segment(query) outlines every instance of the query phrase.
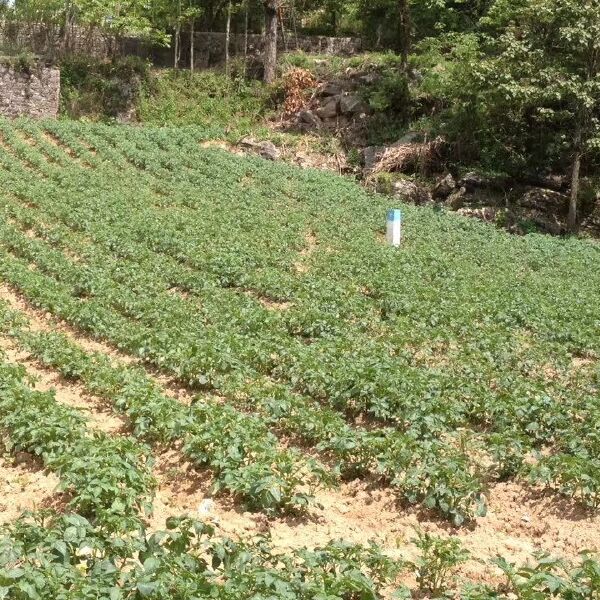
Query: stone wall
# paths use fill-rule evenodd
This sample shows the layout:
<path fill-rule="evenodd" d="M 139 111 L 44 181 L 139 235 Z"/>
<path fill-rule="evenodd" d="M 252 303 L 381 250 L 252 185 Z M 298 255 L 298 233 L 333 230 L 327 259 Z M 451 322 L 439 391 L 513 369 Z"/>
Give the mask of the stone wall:
<path fill-rule="evenodd" d="M 348 38 L 318 36 L 299 36 L 289 35 L 284 38 L 279 34 L 278 39 L 279 52 L 300 50 L 305 52 L 332 55 L 351 55 L 360 52 L 362 47 L 361 38 Z M 216 32 L 200 32 L 195 34 L 195 64 L 200 68 L 217 64 L 224 60 L 226 37 L 224 33 Z M 248 39 L 248 54 L 252 56 L 260 55 L 264 48 L 264 36 L 257 34 L 249 34 Z M 243 55 L 246 40 L 244 34 L 231 34 L 229 50 L 232 56 Z M 189 47 L 189 38 L 184 41 L 182 58 L 186 58 Z"/>
<path fill-rule="evenodd" d="M 59 108 L 60 82 L 60 71 L 56 68 L 46 66 L 42 64 L 33 65 L 29 68 L 7 64 L 0 64 L 0 115 L 12 118 L 20 116 L 29 116 L 37 118 L 57 117 Z"/>
<path fill-rule="evenodd" d="M 116 55 L 132 55 L 151 60 L 156 66 L 173 66 L 173 44 L 169 47 L 152 46 L 137 37 L 115 37 L 99 30 L 73 26 L 68 35 L 68 54 L 84 54 L 101 59 L 107 59 Z M 15 49 L 27 49 L 40 56 L 55 58 L 65 51 L 63 33 L 58 26 L 54 28 L 36 24 L 22 24 L 8 23 L 0 27 L 0 45 Z M 350 55 L 360 52 L 362 45 L 360 38 L 341 38 L 321 36 L 297 36 L 288 33 L 285 37 L 278 35 L 278 43 L 280 52 L 298 50 L 313 53 L 336 55 Z M 218 32 L 196 32 L 195 37 L 195 66 L 201 68 L 214 65 L 223 61 L 225 56 L 225 34 Z M 248 53 L 251 57 L 260 55 L 264 47 L 264 36 L 257 34 L 248 34 Z M 245 34 L 232 34 L 230 38 L 230 55 L 244 55 Z M 189 56 L 190 42 L 189 35 L 183 34 L 182 41 L 181 66 L 189 66 Z"/>
<path fill-rule="evenodd" d="M 65 54 L 82 54 L 103 60 L 119 54 L 132 54 L 146 57 L 150 55 L 151 49 L 141 39 L 125 37 L 119 38 L 95 28 L 80 27 L 74 26 L 70 28 L 68 34 L 65 39 L 64 33 L 60 27 L 34 23 L 24 24 L 9 22 L 0 25 L 0 45 L 12 54 L 25 50 L 38 56 L 42 56 L 54 60 Z"/>

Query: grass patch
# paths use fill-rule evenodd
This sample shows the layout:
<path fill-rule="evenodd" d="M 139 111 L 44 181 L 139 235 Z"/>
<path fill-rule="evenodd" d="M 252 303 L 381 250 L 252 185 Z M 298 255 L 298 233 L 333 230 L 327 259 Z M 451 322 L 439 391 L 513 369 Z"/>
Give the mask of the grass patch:
<path fill-rule="evenodd" d="M 224 74 L 213 70 L 194 73 L 170 70 L 154 72 L 151 80 L 144 86 L 139 105 L 139 117 L 142 122 L 155 125 L 194 125 L 212 129 L 221 129 L 226 133 L 234 130 L 242 134 L 260 126 L 273 107 L 271 91 L 260 82 L 250 82 L 240 78 L 232 79 Z"/>

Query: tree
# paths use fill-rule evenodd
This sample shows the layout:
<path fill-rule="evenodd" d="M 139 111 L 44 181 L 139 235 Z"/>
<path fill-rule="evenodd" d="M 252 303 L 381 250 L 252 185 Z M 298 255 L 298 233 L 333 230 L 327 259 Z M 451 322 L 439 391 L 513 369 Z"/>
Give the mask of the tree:
<path fill-rule="evenodd" d="M 278 20 L 279 0 L 264 0 L 265 18 L 265 30 L 264 65 L 264 81 L 271 84 L 275 79 L 276 75 L 277 55 L 277 38 Z"/>
<path fill-rule="evenodd" d="M 410 10 L 409 0 L 399 0 L 398 4 L 399 8 L 399 20 L 400 30 L 399 35 L 400 49 L 403 69 L 406 70 L 411 47 L 412 29 L 411 11 Z"/>
<path fill-rule="evenodd" d="M 230 71 L 230 46 L 231 28 L 232 6 L 232 0 L 228 0 L 227 13 L 226 27 L 225 44 L 225 65 L 226 73 L 229 77 Z"/>
<path fill-rule="evenodd" d="M 475 75 L 481 80 L 483 101 L 517 107 L 521 117 L 545 128 L 545 143 L 560 150 L 571 180 L 568 226 L 571 231 L 576 230 L 582 161 L 591 153 L 600 148 L 600 130 L 598 116 L 600 109 L 600 0 L 497 0 L 484 23 L 497 37 L 488 44 L 488 58 L 474 64 Z"/>

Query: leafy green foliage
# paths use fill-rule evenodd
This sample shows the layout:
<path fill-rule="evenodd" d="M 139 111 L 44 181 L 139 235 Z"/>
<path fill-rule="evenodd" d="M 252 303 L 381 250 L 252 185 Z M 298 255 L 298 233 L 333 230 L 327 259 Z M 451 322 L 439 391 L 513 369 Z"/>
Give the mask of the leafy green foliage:
<path fill-rule="evenodd" d="M 77 55 L 63 58 L 60 63 L 61 77 L 61 113 L 71 118 L 112 119 L 138 105 L 142 86 L 150 76 L 148 63 L 136 57 L 115 58 L 108 62 L 98 60 L 85 56 Z"/>
<path fill-rule="evenodd" d="M 86 431 L 83 418 L 75 409 L 56 403 L 52 393 L 34 391 L 23 381 L 24 369 L 3 362 L 0 366 L 0 425 L 6 434 L 10 450 L 28 452 L 41 458 L 46 466 L 59 475 L 61 488 L 71 496 L 70 507 L 106 527 L 112 529 L 140 527 L 141 523 L 139 516 L 141 510 L 150 511 L 150 502 L 155 483 L 150 473 L 150 462 L 147 448 L 126 437 L 113 439 L 99 433 L 91 434 Z"/>
<path fill-rule="evenodd" d="M 312 500 L 311 494 L 296 491 L 310 476 L 317 481 L 329 479 L 315 461 L 304 461 L 297 453 L 277 451 L 277 440 L 269 431 L 261 419 L 240 413 L 231 407 L 207 398 L 190 408 L 165 395 L 143 371 L 133 367 L 113 366 L 108 358 L 101 354 L 88 354 L 62 335 L 29 332 L 23 329 L 17 333 L 19 341 L 44 364 L 58 369 L 64 377 L 83 382 L 91 392 L 111 400 L 117 409 L 127 414 L 135 434 L 146 441 L 166 443 L 184 439 L 184 454 L 198 465 L 210 467 L 216 475 L 215 492 L 225 490 L 242 498 L 252 508 L 269 512 L 281 510 L 303 510 Z M 84 466 L 85 462 L 70 465 L 73 469 Z M 96 465 L 98 471 L 103 469 L 103 465 Z M 13 322 L 6 316 L 6 323 Z"/>
<path fill-rule="evenodd" d="M 393 251 L 379 241 L 387 200 L 366 194 L 352 183 L 330 175 L 236 157 L 199 147 L 204 133 L 196 129 L 127 129 L 86 123 L 0 124 L 9 151 L 0 156 L 4 222 L 0 226 L 0 275 L 36 305 L 201 393 L 190 411 L 163 397 L 140 369 L 115 367 L 100 356 L 87 355 L 58 337 L 20 335 L 20 341 L 66 375 L 79 380 L 129 415 L 136 435 L 153 442 L 183 438 L 186 450 L 216 473 L 218 485 L 269 511 L 278 498 L 285 509 L 303 504 L 299 481 L 323 482 L 373 473 L 397 491 L 400 499 L 439 511 L 458 525 L 485 511 L 485 490 L 492 482 L 525 474 L 595 505 L 597 473 L 591 468 L 577 472 L 568 460 L 541 461 L 538 456 L 579 457 L 593 465 L 600 450 L 585 428 L 598 421 L 596 361 L 599 352 L 596 309 L 599 285 L 596 276 L 597 247 L 578 240 L 552 240 L 536 235 L 517 240 L 479 223 L 406 206 L 407 235 L 402 250 Z M 300 459 L 295 450 L 277 450 L 277 433 L 318 447 L 330 469 Z"/>
<path fill-rule="evenodd" d="M 4 597 L 49 599 L 65 596 L 77 600 L 87 598 L 108 598 L 115 599 L 208 597 L 223 600 L 269 598 L 284 600 L 312 600 L 316 598 L 378 600 L 381 596 L 380 589 L 392 582 L 402 566 L 383 555 L 376 546 L 362 547 L 335 541 L 314 550 L 298 550 L 285 555 L 274 554 L 267 538 L 259 538 L 250 542 L 234 541 L 216 536 L 212 526 L 185 518 L 169 518 L 165 530 L 151 534 L 124 535 L 120 538 L 103 535 L 81 516 L 71 515 L 42 520 L 34 516 L 21 518 L 0 536 L 0 593 Z"/>
<path fill-rule="evenodd" d="M 195 125 L 215 132 L 217 137 L 223 137 L 230 133 L 238 137 L 258 128 L 272 107 L 268 89 L 256 82 L 249 82 L 241 78 L 231 78 L 216 71 L 203 71 L 193 74 L 175 71 L 166 71 L 162 73 L 155 73 L 144 87 L 138 112 L 140 120 L 148 125 Z"/>
<path fill-rule="evenodd" d="M 526 600 L 549 597 L 564 598 L 593 598 L 597 593 L 600 583 L 600 573 L 599 564 L 591 554 L 584 551 L 581 555 L 580 564 L 574 567 L 565 562 L 547 555 L 539 555 L 537 564 L 533 566 L 518 567 L 499 557 L 496 563 L 505 574 L 509 584 L 509 591 Z"/>
<path fill-rule="evenodd" d="M 422 552 L 415 565 L 417 582 L 421 590 L 431 593 L 433 597 L 441 596 L 445 590 L 445 586 L 449 584 L 448 578 L 450 573 L 459 565 L 467 560 L 469 553 L 462 548 L 458 539 L 454 538 L 445 539 L 427 533 L 419 532 L 416 541 L 417 548 Z"/>
<path fill-rule="evenodd" d="M 474 600 L 517 597 L 529 600 L 548 598 L 580 599 L 593 598 L 599 585 L 600 565 L 592 554 L 584 552 L 575 565 L 546 556 L 540 556 L 537 564 L 518 567 L 500 558 L 495 563 L 506 575 L 508 584 L 501 583 L 495 588 L 483 585 L 458 587 L 449 575 L 466 557 L 456 542 L 422 534 L 418 542 L 423 554 L 415 566 L 386 557 L 376 545 L 363 546 L 334 541 L 313 550 L 299 549 L 282 554 L 274 553 L 268 538 L 258 537 L 251 541 L 233 540 L 219 536 L 213 526 L 185 517 L 172 517 L 167 520 L 165 530 L 152 533 L 140 531 L 114 535 L 96 527 L 83 517 L 75 514 L 55 515 L 43 512 L 24 516 L 0 531 L 0 594 L 6 598 L 47 600 L 63 597 L 79 600 L 90 598 L 115 598 L 119 599 L 208 597 L 223 600 L 269 598 L 276 600 L 350 599 L 379 600 L 406 567 L 417 567 L 422 590 L 435 597 L 445 590 L 448 596 L 455 590 L 459 597 Z M 411 597 L 407 588 L 401 588 L 395 597 Z"/>

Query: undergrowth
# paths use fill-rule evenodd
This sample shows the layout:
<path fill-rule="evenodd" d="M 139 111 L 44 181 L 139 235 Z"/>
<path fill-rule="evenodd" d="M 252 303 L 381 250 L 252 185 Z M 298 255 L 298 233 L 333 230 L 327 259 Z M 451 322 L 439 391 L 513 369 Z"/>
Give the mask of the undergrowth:
<path fill-rule="evenodd" d="M 253 129 L 260 128 L 273 107 L 270 89 L 259 82 L 248 81 L 241 78 L 231 78 L 224 74 L 213 70 L 202 71 L 192 74 L 186 71 L 163 70 L 154 72 L 152 77 L 143 88 L 139 106 L 139 117 L 142 122 L 155 125 L 194 125 L 217 130 L 222 129 L 226 134 L 234 130 L 240 133 L 245 133 Z"/>

